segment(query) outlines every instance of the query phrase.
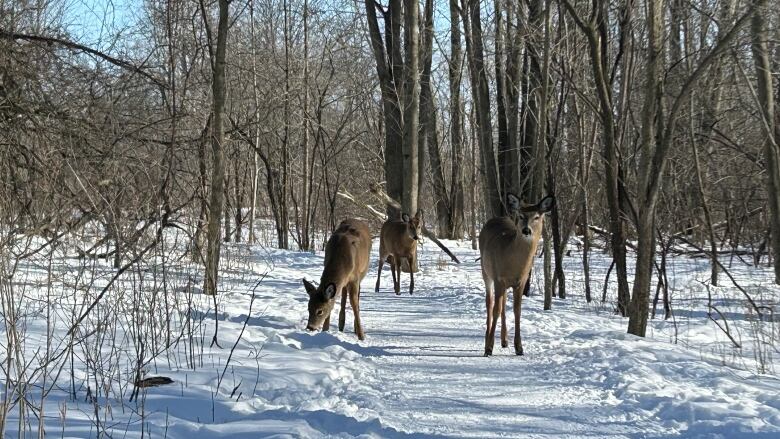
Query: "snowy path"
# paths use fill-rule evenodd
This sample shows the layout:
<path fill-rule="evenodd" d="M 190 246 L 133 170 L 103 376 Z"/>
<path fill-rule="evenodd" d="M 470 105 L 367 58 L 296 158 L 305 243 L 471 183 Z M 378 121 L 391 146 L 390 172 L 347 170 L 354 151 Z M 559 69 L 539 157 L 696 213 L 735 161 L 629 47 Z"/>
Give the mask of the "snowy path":
<path fill-rule="evenodd" d="M 553 313 L 544 313 L 538 292 L 524 302 L 521 329 L 524 336 L 525 356 L 516 357 L 511 346 L 513 319 L 510 311 L 507 316 L 510 333 L 510 348 L 498 350 L 492 358 L 482 358 L 484 326 L 484 292 L 475 251 L 460 249 L 461 266 L 436 264 L 439 256 L 429 249 L 423 256 L 423 271 L 416 279 L 416 295 L 405 294 L 409 277 L 403 276 L 401 297 L 393 295 L 390 275 L 383 276 L 380 292 L 374 294 L 375 266 L 362 284 L 362 314 L 368 338 L 359 344 L 353 334 L 349 313 L 345 332 L 336 336 L 343 346 L 363 356 L 373 368 L 354 384 L 348 397 L 360 407 L 372 409 L 384 425 L 396 430 L 435 436 L 478 437 L 649 437 L 686 434 L 690 436 L 720 434 L 731 436 L 760 432 L 780 432 L 780 383 L 772 377 L 756 383 L 751 375 L 704 362 L 678 346 L 626 336 L 624 320 L 597 315 L 556 299 Z"/>

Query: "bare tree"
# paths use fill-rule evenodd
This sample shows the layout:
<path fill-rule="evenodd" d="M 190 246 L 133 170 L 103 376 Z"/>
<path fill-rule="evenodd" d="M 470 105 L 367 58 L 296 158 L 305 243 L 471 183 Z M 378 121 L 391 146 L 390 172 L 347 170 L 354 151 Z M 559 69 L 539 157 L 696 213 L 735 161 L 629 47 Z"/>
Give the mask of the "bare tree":
<path fill-rule="evenodd" d="M 224 160 L 224 145 L 225 139 L 223 122 L 225 102 L 225 71 L 229 17 L 229 0 L 219 0 L 219 17 L 217 28 L 216 50 L 213 50 L 212 63 L 213 76 L 212 83 L 212 122 L 211 127 L 212 163 L 207 240 L 207 250 L 204 293 L 214 295 L 217 291 L 218 270 L 220 253 L 220 225 L 224 194 L 225 165 Z M 206 22 L 207 33 L 211 33 L 208 23 Z M 207 18 L 204 8 L 203 14 L 204 22 Z"/>

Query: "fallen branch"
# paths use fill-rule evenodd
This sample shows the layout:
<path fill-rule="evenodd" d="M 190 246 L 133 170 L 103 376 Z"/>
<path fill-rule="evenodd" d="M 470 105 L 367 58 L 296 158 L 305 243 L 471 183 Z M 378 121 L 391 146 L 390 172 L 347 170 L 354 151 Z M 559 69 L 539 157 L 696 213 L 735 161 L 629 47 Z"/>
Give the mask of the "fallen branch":
<path fill-rule="evenodd" d="M 733 284 L 746 298 L 752 307 L 756 312 L 759 318 L 763 317 L 761 310 L 762 307 L 758 306 L 744 288 L 739 285 L 736 280 L 729 271 L 718 259 L 714 259 L 714 260 L 725 274 L 729 277 Z M 679 240 L 703 252 L 703 249 L 692 242 L 683 237 L 678 237 Z"/>
<path fill-rule="evenodd" d="M 369 211 L 374 217 L 381 221 L 387 220 L 387 215 L 375 207 L 359 201 L 352 195 L 348 191 L 340 190 L 337 195 L 351 202 L 357 206 L 362 207 Z M 435 233 L 428 229 L 423 225 L 422 229 L 423 235 L 431 240 L 455 262 L 460 265 L 459 259 L 436 237 Z M 394 207 L 401 211 L 401 206 L 399 202 L 390 197 L 379 186 L 375 184 L 370 189 L 372 193 L 380 198 L 384 202 Z"/>

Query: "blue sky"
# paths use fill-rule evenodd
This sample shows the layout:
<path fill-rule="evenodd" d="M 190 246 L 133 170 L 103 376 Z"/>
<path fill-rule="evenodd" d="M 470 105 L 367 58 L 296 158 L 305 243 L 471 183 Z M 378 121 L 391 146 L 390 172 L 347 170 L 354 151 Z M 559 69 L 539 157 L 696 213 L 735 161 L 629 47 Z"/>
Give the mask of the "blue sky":
<path fill-rule="evenodd" d="M 76 39 L 85 43 L 94 43 L 134 23 L 137 19 L 142 8 L 143 0 L 64 0 L 65 23 L 69 32 Z"/>

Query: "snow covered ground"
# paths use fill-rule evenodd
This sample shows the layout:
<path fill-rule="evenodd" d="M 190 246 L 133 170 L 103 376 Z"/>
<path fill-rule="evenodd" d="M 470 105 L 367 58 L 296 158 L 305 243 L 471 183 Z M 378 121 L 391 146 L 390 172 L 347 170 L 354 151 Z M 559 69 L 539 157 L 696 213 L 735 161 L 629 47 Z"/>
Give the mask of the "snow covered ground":
<path fill-rule="evenodd" d="M 601 287 L 609 260 L 593 252 L 594 303 L 588 305 L 582 296 L 582 276 L 577 252 L 565 259 L 569 299 L 553 301 L 553 311 L 543 312 L 537 275 L 531 297 L 524 300 L 522 326 L 525 355 L 518 357 L 497 343 L 493 358 L 483 358 L 485 302 L 477 255 L 465 242 L 449 242 L 463 264 L 454 265 L 429 241 L 421 250 L 421 272 L 416 278 L 415 295 L 394 296 L 389 270 L 384 270 L 380 293 L 375 293 L 377 241 L 374 245 L 372 267 L 362 284 L 361 311 L 367 339 L 361 343 L 354 334 L 350 308 L 345 332 L 309 333 L 303 330 L 307 297 L 300 278 L 319 281 L 323 255 L 235 245 L 225 247 L 217 317 L 219 346 L 211 346 L 215 318 L 212 299 L 200 294 L 200 267 L 172 260 L 164 274 L 159 269 L 162 254 L 151 255 L 148 263 L 118 280 L 82 325 L 96 331 L 76 330 L 74 348 L 67 348 L 69 327 L 116 271 L 100 261 L 88 270 L 75 271 L 76 260 L 57 255 L 20 268 L 14 277 L 13 297 L 24 297 L 17 324 L 25 359 L 28 403 L 20 423 L 20 403 L 12 400 L 5 429 L 7 437 L 37 436 L 41 412 L 47 436 L 56 437 L 186 438 L 337 437 L 780 437 L 780 381 L 775 373 L 780 323 L 756 323 L 739 292 L 725 281 L 710 291 L 743 348 L 739 351 L 706 316 L 707 290 L 696 280 L 708 278 L 707 261 L 678 258 L 669 261 L 676 319 L 651 321 L 646 340 L 625 334 L 626 321 L 612 313 L 612 303 L 600 304 Z M 765 271 L 735 265 L 737 280 L 764 304 L 777 309 L 780 292 L 767 284 Z M 174 384 L 142 389 L 137 400 L 130 402 L 138 357 L 144 358 L 146 375 L 172 377 Z M 0 349 L 3 376 L 8 376 L 7 329 L 4 323 Z M 21 381 L 8 380 L 2 388 L 4 398 Z M 402 275 L 402 293 L 408 289 L 408 275 Z M 152 290 L 162 292 L 146 298 L 138 296 Z"/>

